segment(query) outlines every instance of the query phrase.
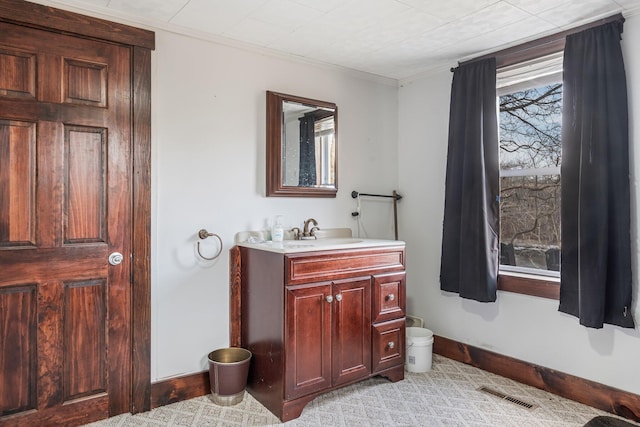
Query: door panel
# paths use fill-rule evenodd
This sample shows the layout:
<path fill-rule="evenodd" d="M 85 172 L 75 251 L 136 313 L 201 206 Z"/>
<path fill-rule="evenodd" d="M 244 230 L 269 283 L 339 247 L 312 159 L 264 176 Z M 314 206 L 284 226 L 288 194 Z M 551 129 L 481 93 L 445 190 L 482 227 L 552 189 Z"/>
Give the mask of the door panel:
<path fill-rule="evenodd" d="M 107 105 L 107 65 L 105 64 L 87 62 L 65 58 L 64 65 L 63 85 L 64 89 L 64 102 L 104 107 Z"/>
<path fill-rule="evenodd" d="M 105 280 L 91 280 L 85 281 L 65 283 L 64 288 L 65 309 L 64 318 L 64 354 L 75 356 L 64 358 L 64 400 L 67 401 L 93 394 L 106 392 L 107 380 L 105 368 L 106 364 L 104 348 L 106 343 L 106 331 Z"/>
<path fill-rule="evenodd" d="M 0 424 L 69 425 L 82 423 L 129 411 L 131 398 L 130 252 L 131 236 L 130 49 L 115 45 L 36 30 L 0 22 L 0 129 L 0 282 Z M 125 255 L 122 264 L 110 267 L 107 260 L 109 254 L 116 251 Z"/>
<path fill-rule="evenodd" d="M 74 126 L 65 126 L 64 178 L 66 187 L 64 202 L 65 211 L 64 244 L 99 242 L 105 242 L 105 231 L 106 214 L 105 209 L 106 187 L 106 132 L 104 128 L 90 128 Z"/>
<path fill-rule="evenodd" d="M 286 345 L 287 351 L 285 355 L 286 374 L 285 398 L 290 399 L 308 394 L 329 387 L 331 383 L 330 363 L 331 345 L 331 303 L 327 302 L 327 296 L 331 295 L 331 286 L 327 284 L 308 287 L 286 287 Z"/>
<path fill-rule="evenodd" d="M 9 286 L 0 288 L 0 354 L 5 354 L 13 349 L 18 349 L 13 352 L 14 357 L 10 358 L 0 357 L 0 416 L 33 409 L 36 407 L 36 366 L 37 356 L 36 333 L 37 329 L 36 318 L 37 309 L 36 288 L 35 284 L 20 286 Z"/>
<path fill-rule="evenodd" d="M 0 246 L 14 246 L 35 245 L 35 182 L 36 124 L 32 122 L 0 120 Z"/>
<path fill-rule="evenodd" d="M 0 95 L 11 97 L 31 99 L 35 99 L 36 93 L 36 56 L 35 52 L 24 51 L 14 48 L 0 48 L 0 70 L 7 70 L 7 72 L 0 73 Z"/>
<path fill-rule="evenodd" d="M 333 282 L 334 301 L 333 306 L 333 327 L 332 360 L 333 382 L 334 386 L 361 378 L 366 378 L 371 371 L 371 281 L 370 277 L 355 279 L 351 279 Z"/>

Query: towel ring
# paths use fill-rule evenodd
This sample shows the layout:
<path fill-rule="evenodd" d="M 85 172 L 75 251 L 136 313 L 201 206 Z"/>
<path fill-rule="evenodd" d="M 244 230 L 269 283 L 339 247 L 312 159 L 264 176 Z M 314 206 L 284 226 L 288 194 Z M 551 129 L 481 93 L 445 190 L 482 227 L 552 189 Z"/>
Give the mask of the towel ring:
<path fill-rule="evenodd" d="M 200 241 L 197 242 L 197 249 L 198 255 L 202 258 L 206 260 L 213 260 L 219 257 L 222 252 L 223 247 L 223 243 L 219 235 L 214 233 L 210 233 L 205 229 L 201 229 L 198 233 L 199 238 L 203 240 L 207 238 L 212 236 L 218 239 L 219 245 L 219 249 L 217 253 L 212 257 L 207 257 L 202 254 L 200 250 Z"/>

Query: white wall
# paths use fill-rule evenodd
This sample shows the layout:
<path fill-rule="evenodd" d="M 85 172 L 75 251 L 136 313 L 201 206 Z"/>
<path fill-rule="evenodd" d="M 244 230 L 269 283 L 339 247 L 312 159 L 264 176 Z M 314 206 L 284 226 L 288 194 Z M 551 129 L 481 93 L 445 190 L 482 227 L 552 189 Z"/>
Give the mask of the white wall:
<path fill-rule="evenodd" d="M 395 81 L 382 82 L 338 70 L 289 61 L 156 29 L 156 48 L 152 58 L 153 231 L 152 274 L 152 381 L 206 369 L 206 355 L 214 349 L 228 346 L 228 252 L 236 232 L 267 228 L 267 222 L 277 214 L 285 214 L 285 227 L 299 226 L 308 217 L 316 218 L 320 227 L 358 227 L 350 214 L 356 205 L 350 191 L 391 193 L 397 186 L 397 89 Z M 338 106 L 339 191 L 336 199 L 265 198 L 265 90 L 275 91 L 333 102 Z M 363 220 L 370 237 L 393 238 L 391 203 L 363 201 Z M 225 248 L 217 261 L 200 261 L 194 251 L 200 227 L 221 235 Z M 207 239 L 202 251 L 215 250 L 212 239 Z"/>
<path fill-rule="evenodd" d="M 576 318 L 557 312 L 558 301 L 499 291 L 497 303 L 485 304 L 462 299 L 456 295 L 439 291 L 439 279 L 444 193 L 451 73 L 447 70 L 426 78 L 403 83 L 399 91 L 399 185 L 406 197 L 402 200 L 401 219 L 401 238 L 407 242 L 407 284 L 408 312 L 425 318 L 427 328 L 441 336 L 635 393 L 640 395 L 640 371 L 636 367 L 640 351 L 640 334 L 638 329 L 626 329 L 608 325 L 599 330 L 581 327 Z M 632 246 L 634 262 L 634 295 L 633 310 L 636 322 L 640 322 L 640 311 L 638 307 L 638 259 L 638 217 L 639 208 L 638 167 L 640 160 L 640 130 L 636 124 L 640 122 L 640 50 L 636 49 L 640 41 L 640 16 L 628 18 L 625 24 L 623 43 L 629 91 L 632 201 Z"/>
<path fill-rule="evenodd" d="M 497 304 L 476 303 L 439 291 L 439 274 L 451 74 L 448 70 L 402 84 L 399 91 L 392 82 L 381 82 L 331 68 L 307 65 L 156 29 L 156 49 L 152 57 L 152 204 L 152 381 L 205 370 L 207 352 L 228 345 L 228 254 L 235 232 L 267 228 L 267 221 L 277 214 L 285 214 L 285 226 L 299 226 L 304 219 L 314 216 L 322 227 L 359 227 L 350 215 L 357 203 L 350 197 L 351 190 L 389 194 L 396 188 L 404 197 L 398 206 L 400 239 L 407 242 L 407 285 L 408 313 L 424 317 L 427 325 L 435 334 L 636 393 L 640 395 L 640 370 L 634 368 L 640 354 L 640 331 L 608 326 L 598 330 L 581 327 L 575 318 L 557 312 L 557 301 L 499 291 Z M 339 191 L 336 199 L 265 198 L 265 93 L 266 89 L 337 103 L 339 111 Z M 640 123 L 640 49 L 640 16 L 626 19 L 623 44 L 629 85 L 632 201 L 632 246 L 634 257 L 634 316 L 639 323 L 639 196 L 638 177 L 640 131 L 633 123 Z M 392 205 L 387 200 L 362 199 L 363 233 L 370 237 L 393 238 Z M 201 261 L 194 251 L 200 227 L 221 235 L 225 248 L 217 261 Z M 203 251 L 212 250 L 212 238 L 204 242 Z"/>

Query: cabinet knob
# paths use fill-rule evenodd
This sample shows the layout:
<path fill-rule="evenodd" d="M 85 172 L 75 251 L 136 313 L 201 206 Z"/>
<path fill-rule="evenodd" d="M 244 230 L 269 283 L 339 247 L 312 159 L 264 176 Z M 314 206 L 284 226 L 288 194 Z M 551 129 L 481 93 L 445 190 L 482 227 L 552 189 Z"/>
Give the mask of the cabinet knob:
<path fill-rule="evenodd" d="M 329 304 L 330 303 L 333 301 L 333 297 L 332 295 L 328 295 L 327 297 L 326 295 L 326 300 Z"/>
<path fill-rule="evenodd" d="M 395 348 L 395 343 L 392 341 L 388 343 L 388 348 L 391 349 Z"/>
<path fill-rule="evenodd" d="M 395 299 L 395 295 L 392 293 L 388 295 L 387 298 L 388 301 L 394 301 Z"/>
<path fill-rule="evenodd" d="M 335 298 L 337 301 L 341 301 L 342 300 L 342 296 L 341 294 L 337 294 L 335 297 Z"/>

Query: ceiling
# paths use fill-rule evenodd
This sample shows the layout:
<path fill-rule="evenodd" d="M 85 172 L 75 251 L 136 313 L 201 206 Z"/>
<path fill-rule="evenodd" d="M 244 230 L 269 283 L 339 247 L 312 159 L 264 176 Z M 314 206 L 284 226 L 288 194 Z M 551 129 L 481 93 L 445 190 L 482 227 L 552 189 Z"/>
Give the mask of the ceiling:
<path fill-rule="evenodd" d="M 31 0 L 39 3 L 109 18 L 125 20 L 132 24 L 170 30 L 220 42 L 273 53 L 316 63 L 329 64 L 391 79 L 404 80 L 451 66 L 461 59 L 496 50 L 621 12 L 627 17 L 640 13 L 640 0 L 59 0 Z"/>

